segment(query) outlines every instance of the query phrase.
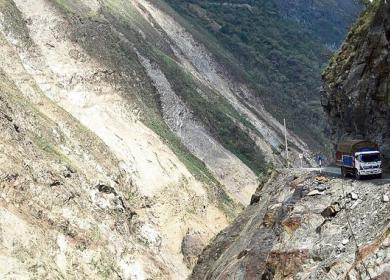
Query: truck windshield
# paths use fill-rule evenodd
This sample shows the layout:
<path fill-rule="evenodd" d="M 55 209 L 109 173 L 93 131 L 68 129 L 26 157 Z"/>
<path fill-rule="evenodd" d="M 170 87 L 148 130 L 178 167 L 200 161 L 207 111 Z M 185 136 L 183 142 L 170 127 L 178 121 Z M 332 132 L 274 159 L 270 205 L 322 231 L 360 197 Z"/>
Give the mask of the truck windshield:
<path fill-rule="evenodd" d="M 374 153 L 376 154 L 364 154 L 360 155 L 360 160 L 363 162 L 373 162 L 380 161 L 380 158 L 379 153 Z"/>

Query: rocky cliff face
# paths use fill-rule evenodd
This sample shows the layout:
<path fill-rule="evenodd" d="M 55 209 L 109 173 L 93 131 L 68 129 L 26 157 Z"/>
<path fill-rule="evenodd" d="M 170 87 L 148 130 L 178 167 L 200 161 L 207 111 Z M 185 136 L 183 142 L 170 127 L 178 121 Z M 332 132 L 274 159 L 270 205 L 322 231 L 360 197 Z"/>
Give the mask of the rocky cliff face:
<path fill-rule="evenodd" d="M 334 179 L 303 172 L 285 172 L 278 175 L 272 175 L 270 181 L 261 186 L 257 195 L 253 197 L 252 204 L 227 228 L 223 230 L 203 252 L 190 279 L 324 279 L 330 280 L 349 279 L 388 279 L 390 275 L 390 228 L 388 195 L 390 191 L 389 185 L 385 183 L 363 183 L 350 180 Z"/>
<path fill-rule="evenodd" d="M 390 34 L 390 4 L 379 0 L 372 3 L 351 30 L 340 51 L 336 54 L 323 74 L 324 84 L 322 98 L 322 104 L 328 116 L 331 132 L 335 142 L 340 139 L 353 138 L 365 138 L 373 140 L 379 143 L 386 158 L 390 159 L 390 136 L 389 132 L 390 86 L 389 46 Z"/>

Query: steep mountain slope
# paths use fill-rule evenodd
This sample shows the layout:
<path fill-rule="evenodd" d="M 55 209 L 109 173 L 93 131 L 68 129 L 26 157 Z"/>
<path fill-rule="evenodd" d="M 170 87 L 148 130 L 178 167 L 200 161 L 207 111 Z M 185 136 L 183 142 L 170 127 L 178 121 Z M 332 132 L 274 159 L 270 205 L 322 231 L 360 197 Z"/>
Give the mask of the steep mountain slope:
<path fill-rule="evenodd" d="M 1 72 L 1 168 L 0 172 L 2 196 L 1 201 L 1 255 L 0 274 L 2 279 L 68 279 L 163 278 L 183 278 L 188 272 L 181 251 L 181 240 L 185 235 L 188 228 L 197 228 L 204 242 L 226 223 L 227 212 L 223 212 L 218 201 L 220 197 L 230 203 L 221 189 L 210 190 L 214 185 L 196 179 L 159 137 L 134 118 L 125 118 L 127 112 L 120 105 L 124 102 L 117 96 L 99 104 L 105 96 L 96 97 L 84 107 L 86 111 L 82 118 L 86 121 L 99 121 L 97 132 L 109 130 L 102 139 L 78 123 L 76 119 L 63 110 L 46 97 L 19 61 L 14 50 L 2 40 L 2 61 L 10 61 L 3 65 L 8 73 Z M 77 99 L 72 107 L 75 111 L 83 100 Z M 236 211 L 234 205 L 227 204 L 226 211 Z"/>
<path fill-rule="evenodd" d="M 301 0 L 295 1 L 264 0 L 256 1 L 250 0 L 218 1 L 192 0 L 168 0 L 171 6 L 203 32 L 201 37 L 205 41 L 210 41 L 210 36 L 215 38 L 223 50 L 217 52 L 217 59 L 227 65 L 226 70 L 230 71 L 231 75 L 250 82 L 255 94 L 260 97 L 268 110 L 281 122 L 286 117 L 290 127 L 314 148 L 322 147 L 327 142 L 322 133 L 325 124 L 319 98 L 321 82 L 320 72 L 334 49 L 338 47 L 345 34 L 348 27 L 359 13 L 361 6 L 358 1 L 353 0 L 335 1 L 331 0 L 323 1 Z M 209 31 L 209 36 L 204 34 Z"/>
<path fill-rule="evenodd" d="M 219 231 L 226 226 L 249 201 L 258 184 L 258 179 L 270 165 L 285 166 L 283 127 L 264 107 L 265 100 L 257 94 L 257 89 L 238 65 L 233 76 L 229 65 L 236 59 L 210 34 L 201 32 L 163 1 L 132 0 L 0 0 L 0 263 L 0 279 L 182 279 L 188 276 L 202 247 Z M 305 164 L 311 164 L 309 147 L 295 133 L 288 133 L 290 158 L 294 165 L 299 154 L 305 155 Z M 220 54 L 227 56 L 227 64 L 219 60 Z"/>
<path fill-rule="evenodd" d="M 389 84 L 390 76 L 389 57 L 390 25 L 389 19 L 390 11 L 390 6 L 382 1 L 374 1 L 360 18 L 348 36 L 341 49 L 333 58 L 323 75 L 324 81 L 324 89 L 322 97 L 322 102 L 328 117 L 334 142 L 340 139 L 362 137 L 373 140 L 379 143 L 388 162 L 390 158 L 389 109 Z"/>
<path fill-rule="evenodd" d="M 92 57 L 66 33 L 72 26 L 58 9 L 46 1 L 2 1 L 1 42 L 1 168 L 0 173 L 2 194 L 1 203 L 1 252 L 0 279 L 24 278 L 53 279 L 115 279 L 172 278 L 181 279 L 189 273 L 181 251 L 181 243 L 188 229 L 194 229 L 204 243 L 216 233 L 239 208 L 199 160 L 194 157 L 171 136 L 176 147 L 171 148 L 166 142 L 170 138 L 162 138 L 139 121 L 139 110 L 133 96 L 125 96 L 123 87 L 142 82 L 134 77 L 125 84 L 116 82 L 118 68 L 111 70 Z M 248 171 L 248 180 L 256 181 L 254 174 Z M 142 85 L 134 86 L 134 90 L 143 90 Z M 249 169 L 236 159 L 242 167 L 244 171 Z M 141 66 L 136 75 L 142 75 L 143 71 Z M 241 198 L 232 192 L 232 197 Z"/>
<path fill-rule="evenodd" d="M 247 204 L 258 183 L 258 177 L 268 164 L 284 165 L 282 127 L 263 107 L 260 99 L 255 96 L 245 83 L 237 81 L 224 74 L 224 68 L 215 61 L 213 54 L 176 20 L 177 15 L 166 12 L 167 7 L 148 1 L 0 0 L 0 150 L 1 219 L 0 279 L 80 279 L 182 279 L 187 276 L 201 248 Z M 310 164 L 308 147 L 295 135 L 289 134 L 292 159 L 303 152 Z"/>

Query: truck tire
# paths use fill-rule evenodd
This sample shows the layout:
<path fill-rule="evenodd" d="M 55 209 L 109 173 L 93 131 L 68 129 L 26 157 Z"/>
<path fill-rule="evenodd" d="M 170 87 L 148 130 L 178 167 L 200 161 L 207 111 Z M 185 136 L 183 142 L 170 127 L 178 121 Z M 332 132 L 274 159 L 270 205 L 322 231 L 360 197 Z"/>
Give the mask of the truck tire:
<path fill-rule="evenodd" d="M 361 179 L 361 175 L 359 173 L 357 169 L 354 169 L 354 175 L 356 180 L 360 180 Z"/>
<path fill-rule="evenodd" d="M 341 169 L 341 174 L 343 178 L 346 178 L 348 174 L 346 168 L 342 166 Z"/>
<path fill-rule="evenodd" d="M 381 174 L 377 174 L 375 177 L 378 179 L 382 179 L 383 177 L 383 173 L 379 173 Z"/>

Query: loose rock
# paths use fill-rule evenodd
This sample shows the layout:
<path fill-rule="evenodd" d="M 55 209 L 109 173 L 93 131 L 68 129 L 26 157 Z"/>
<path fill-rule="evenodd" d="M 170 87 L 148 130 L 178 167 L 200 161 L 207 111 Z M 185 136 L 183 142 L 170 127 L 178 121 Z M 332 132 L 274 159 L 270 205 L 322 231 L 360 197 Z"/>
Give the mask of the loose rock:
<path fill-rule="evenodd" d="M 317 190 L 312 190 L 314 191 L 310 191 L 307 195 L 308 196 L 312 196 L 319 195 L 323 194 L 321 192 Z"/>
<path fill-rule="evenodd" d="M 328 178 L 324 176 L 319 176 L 315 178 L 317 182 L 317 183 L 321 184 L 325 183 L 329 181 L 329 178 Z"/>
<path fill-rule="evenodd" d="M 357 200 L 358 199 L 358 195 L 357 194 L 352 192 L 352 193 L 349 194 L 349 197 L 353 200 Z"/>
<path fill-rule="evenodd" d="M 343 245 L 345 245 L 349 243 L 349 239 L 343 239 L 342 242 Z"/>

